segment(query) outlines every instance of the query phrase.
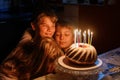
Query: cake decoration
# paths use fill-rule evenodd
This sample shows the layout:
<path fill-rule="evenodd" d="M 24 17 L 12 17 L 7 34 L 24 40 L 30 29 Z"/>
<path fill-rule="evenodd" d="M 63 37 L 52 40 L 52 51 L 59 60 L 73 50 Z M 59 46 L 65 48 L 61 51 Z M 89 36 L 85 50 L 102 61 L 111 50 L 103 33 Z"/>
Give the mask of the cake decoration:
<path fill-rule="evenodd" d="M 90 29 L 88 29 L 87 33 L 85 29 L 83 32 L 83 34 L 80 28 L 79 30 L 77 29 L 75 29 L 74 32 L 74 43 L 76 44 L 76 48 L 77 46 L 78 48 L 77 43 L 87 43 L 91 45 L 92 45 L 93 32 L 90 31 Z"/>
<path fill-rule="evenodd" d="M 76 29 L 74 32 L 74 36 L 75 40 L 74 38 L 74 44 L 73 44 L 66 50 L 65 55 L 67 59 L 73 63 L 80 64 L 88 65 L 93 64 L 94 64 L 97 59 L 97 52 L 95 48 L 92 44 L 93 32 L 91 32 L 88 28 L 88 32 L 86 32 L 86 29 L 83 33 L 83 37 L 81 34 L 81 30 Z M 87 40 L 88 38 L 88 42 Z"/>
<path fill-rule="evenodd" d="M 72 62 L 78 64 L 86 64 L 86 65 L 90 64 L 94 64 L 97 59 L 97 52 L 95 48 L 91 45 L 84 43 L 78 43 L 79 47 L 75 47 L 77 46 L 74 44 L 71 45 L 70 48 L 69 47 L 65 54 L 66 58 Z"/>

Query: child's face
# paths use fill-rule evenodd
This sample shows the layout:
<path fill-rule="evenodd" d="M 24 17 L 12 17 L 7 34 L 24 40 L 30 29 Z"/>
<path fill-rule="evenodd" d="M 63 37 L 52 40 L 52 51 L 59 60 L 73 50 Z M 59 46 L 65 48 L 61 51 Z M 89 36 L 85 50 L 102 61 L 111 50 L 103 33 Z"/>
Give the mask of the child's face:
<path fill-rule="evenodd" d="M 74 38 L 72 30 L 70 28 L 57 26 L 55 35 L 55 39 L 58 44 L 59 44 L 62 49 L 66 49 L 74 42 Z"/>
<path fill-rule="evenodd" d="M 41 18 L 40 22 L 38 26 L 39 26 L 39 33 L 41 37 L 52 37 L 55 31 L 55 23 L 52 22 L 50 18 L 51 17 L 44 16 L 46 17 Z"/>

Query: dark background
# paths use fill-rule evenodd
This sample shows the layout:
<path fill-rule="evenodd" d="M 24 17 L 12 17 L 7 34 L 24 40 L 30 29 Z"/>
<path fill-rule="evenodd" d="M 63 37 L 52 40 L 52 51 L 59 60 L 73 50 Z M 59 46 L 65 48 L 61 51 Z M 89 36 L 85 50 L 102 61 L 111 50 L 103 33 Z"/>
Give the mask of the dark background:
<path fill-rule="evenodd" d="M 106 1 L 110 1 L 108 0 L 103 1 L 105 2 L 98 3 L 97 0 L 92 0 L 90 1 L 94 1 L 89 4 L 84 4 L 84 0 L 78 0 L 78 2 L 76 3 L 69 2 L 63 3 L 63 1 L 61 0 L 0 0 L 0 62 L 2 62 L 7 55 L 15 48 L 21 37 L 23 33 L 26 28 L 30 27 L 30 21 L 32 13 L 32 12 L 34 8 L 33 6 L 48 5 L 55 10 L 58 16 L 63 18 L 67 16 L 64 15 L 64 8 L 67 4 L 68 5 L 78 6 L 79 8 L 78 15 L 79 13 L 78 19 L 79 17 L 79 26 L 85 29 L 91 28 L 94 32 L 93 44 L 96 48 L 98 52 L 98 54 L 101 54 L 110 50 L 120 47 L 120 9 L 120 5 L 119 7 L 120 0 L 112 0 L 115 2 L 110 3 Z M 74 13 L 74 10 L 70 10 L 73 11 Z M 92 27 L 88 26 L 91 25 Z M 74 16 L 69 16 L 72 17 Z"/>

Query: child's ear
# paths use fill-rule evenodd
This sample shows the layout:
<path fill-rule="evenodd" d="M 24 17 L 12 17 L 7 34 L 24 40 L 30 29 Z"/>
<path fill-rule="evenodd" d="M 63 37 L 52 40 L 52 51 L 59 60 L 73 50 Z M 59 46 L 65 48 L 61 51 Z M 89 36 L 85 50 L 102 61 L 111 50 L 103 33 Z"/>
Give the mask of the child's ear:
<path fill-rule="evenodd" d="M 34 32 L 35 30 L 35 26 L 31 21 L 31 26 L 33 30 Z"/>

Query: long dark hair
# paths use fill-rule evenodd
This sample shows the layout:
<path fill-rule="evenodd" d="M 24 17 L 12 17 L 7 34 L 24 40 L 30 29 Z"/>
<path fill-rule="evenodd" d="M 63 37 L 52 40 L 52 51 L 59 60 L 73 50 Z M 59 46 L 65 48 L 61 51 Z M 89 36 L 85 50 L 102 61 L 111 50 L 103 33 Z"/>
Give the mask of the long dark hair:
<path fill-rule="evenodd" d="M 35 74 L 31 76 L 35 77 L 40 76 L 53 72 L 54 72 L 54 63 L 57 58 L 63 55 L 64 55 L 62 51 L 59 46 L 58 46 L 53 38 L 43 38 L 40 40 L 40 44 L 38 46 L 38 50 L 37 47 L 35 51 L 37 52 L 34 52 L 35 57 L 32 58 L 34 58 L 34 62 L 33 67 L 34 65 L 33 69 L 32 74 Z"/>
<path fill-rule="evenodd" d="M 56 43 L 53 38 L 41 38 L 39 43 L 37 44 L 31 41 L 31 40 L 24 43 L 24 44 L 21 42 L 18 47 L 14 50 L 13 51 L 4 61 L 1 65 L 0 68 L 0 77 L 2 73 L 2 76 L 3 74 L 2 78 L 5 77 L 11 78 L 11 79 L 15 78 L 21 80 L 26 79 L 24 80 L 28 80 L 36 78 L 36 77 L 44 75 L 50 73 L 54 72 L 54 61 L 59 57 L 63 55 L 63 53 L 59 47 Z M 1 76 L 0 78 L 1 80 Z M 23 45 L 20 45 L 21 44 Z"/>

